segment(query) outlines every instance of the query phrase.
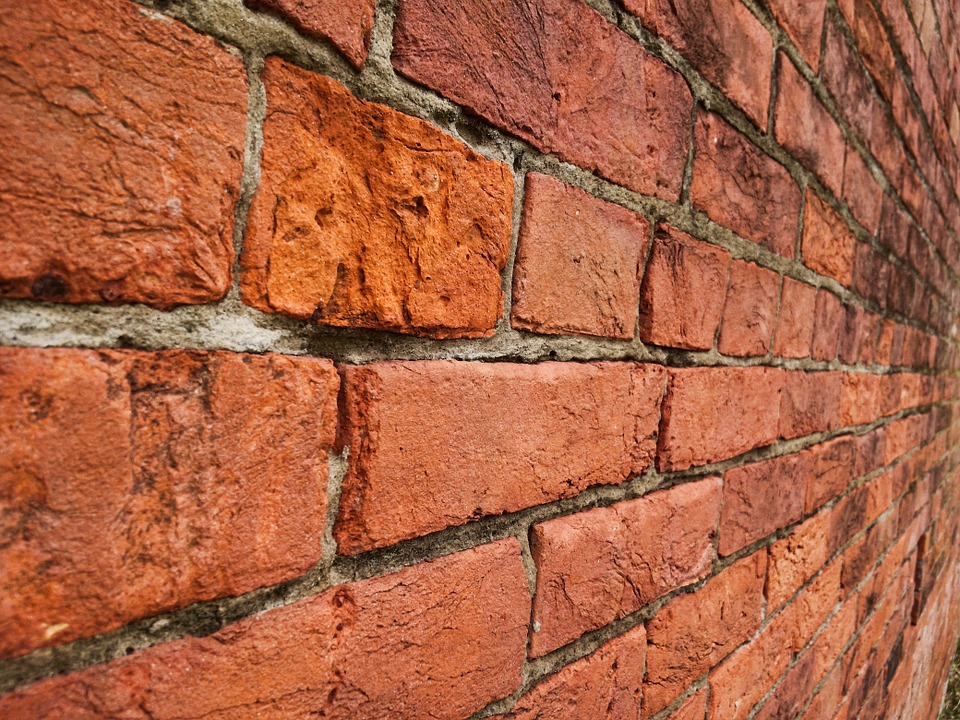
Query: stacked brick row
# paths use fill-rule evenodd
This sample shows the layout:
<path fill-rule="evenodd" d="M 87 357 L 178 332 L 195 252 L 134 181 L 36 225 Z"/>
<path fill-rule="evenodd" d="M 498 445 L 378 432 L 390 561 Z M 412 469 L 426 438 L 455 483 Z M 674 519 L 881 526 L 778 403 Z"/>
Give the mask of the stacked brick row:
<path fill-rule="evenodd" d="M 81 322 L 113 304 L 151 322 L 185 304 L 295 325 L 312 338 L 300 356 L 203 348 L 44 347 L 7 335 L 0 370 L 0 717 L 584 718 L 935 718 L 960 622 L 958 347 L 960 280 L 960 17 L 949 0 L 590 2 L 575 0 L 222 1 L 213 12 L 201 4 L 107 1 L 72 7 L 45 0 L 0 14 L 0 141 L 9 167 L 0 184 L 0 318 L 41 309 Z M 381 342 L 406 334 L 415 358 L 348 362 L 333 348 Z"/>

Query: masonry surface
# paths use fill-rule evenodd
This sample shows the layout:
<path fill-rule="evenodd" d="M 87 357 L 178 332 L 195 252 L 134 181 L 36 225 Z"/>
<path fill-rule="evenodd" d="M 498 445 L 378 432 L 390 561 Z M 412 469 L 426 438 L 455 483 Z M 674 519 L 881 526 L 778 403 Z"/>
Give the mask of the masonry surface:
<path fill-rule="evenodd" d="M 0 593 L 0 718 L 269 718 L 821 720 L 936 719 L 960 624 L 960 8 L 955 0 L 169 0 L 74 2 L 13 3 L 0 14 Z"/>

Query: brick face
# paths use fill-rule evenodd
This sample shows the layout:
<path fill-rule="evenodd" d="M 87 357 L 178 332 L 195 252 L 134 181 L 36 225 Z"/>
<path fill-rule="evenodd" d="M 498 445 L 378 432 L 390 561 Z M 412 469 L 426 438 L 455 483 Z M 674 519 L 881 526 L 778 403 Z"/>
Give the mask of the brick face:
<path fill-rule="evenodd" d="M 529 600 L 516 540 L 504 540 L 376 578 L 332 588 L 312 598 L 249 618 L 206 638 L 191 638 L 163 645 L 89 670 L 44 681 L 0 699 L 0 712 L 12 720 L 52 716 L 99 717 L 112 715 L 120 708 L 140 708 L 146 716 L 159 719 L 201 715 L 220 719 L 261 715 L 301 717 L 319 710 L 331 718 L 433 717 L 459 719 L 520 687 Z M 388 662 L 392 672 L 382 672 Z"/>
<path fill-rule="evenodd" d="M 708 479 L 612 506 L 560 518 L 535 526 L 531 538 L 533 556 L 537 566 L 537 586 L 533 618 L 541 626 L 531 640 L 531 654 L 540 655 L 557 648 L 586 631 L 595 629 L 632 612 L 665 593 L 704 576 L 710 567 L 720 504 L 720 482 L 716 479 Z"/>
<path fill-rule="evenodd" d="M 652 465 L 665 375 L 657 366 L 619 363 L 517 365 L 508 363 L 480 364 L 437 361 L 418 363 L 391 362 L 343 369 L 345 393 L 340 443 L 351 447 L 351 467 L 344 481 L 340 515 L 335 533 L 342 552 L 355 553 L 488 515 L 514 511 L 573 495 L 593 485 L 622 483 Z"/>
<path fill-rule="evenodd" d="M 476 0 L 444 5 L 426 0 L 403 0 L 399 7 L 392 62 L 399 72 L 462 104 L 499 127 L 517 135 L 546 152 L 551 152 L 638 192 L 677 199 L 690 136 L 686 130 L 692 103 L 690 92 L 682 78 L 585 5 L 567 0 L 538 0 L 522 4 Z"/>
<path fill-rule="evenodd" d="M 115 628 L 128 621 L 204 599 L 242 592 L 295 577 L 319 561 L 326 514 L 327 454 L 334 441 L 338 379 L 329 360 L 178 351 L 162 353 L 0 349 L 0 474 L 4 479 L 6 510 L 0 523 L 5 542 L 0 551 L 0 587 L 9 600 L 1 605 L 7 629 L 0 644 L 0 655 L 8 656 Z"/>
<path fill-rule="evenodd" d="M 84 4 L 66 10 L 56 2 L 44 1 L 8 9 L 0 23 L 0 60 L 6 69 L 0 81 L 0 140 L 7 169 L 0 181 L 0 296 L 64 302 L 140 302 L 159 307 L 212 302 L 222 297 L 229 288 L 233 258 L 233 215 L 240 188 L 247 92 L 243 62 L 212 41 L 177 23 L 147 17 L 126 0 L 107 0 L 95 6 Z"/>
<path fill-rule="evenodd" d="M 509 245 L 513 186 L 510 171 L 501 164 L 487 160 L 423 122 L 378 105 L 361 101 L 335 82 L 270 57 L 264 72 L 267 100 L 261 183 L 253 200 L 243 261 L 242 289 L 245 301 L 257 308 L 333 326 L 370 328 L 437 337 L 474 337 L 490 334 L 502 311 L 501 277 Z"/>
<path fill-rule="evenodd" d="M 642 216 L 616 205 L 604 202 L 547 176 L 533 173 L 526 177 L 524 212 L 517 252 L 513 291 L 512 326 L 534 332 L 553 334 L 575 333 L 625 339 L 633 338 L 636 323 L 641 261 L 645 256 L 650 234 L 648 224 Z"/>

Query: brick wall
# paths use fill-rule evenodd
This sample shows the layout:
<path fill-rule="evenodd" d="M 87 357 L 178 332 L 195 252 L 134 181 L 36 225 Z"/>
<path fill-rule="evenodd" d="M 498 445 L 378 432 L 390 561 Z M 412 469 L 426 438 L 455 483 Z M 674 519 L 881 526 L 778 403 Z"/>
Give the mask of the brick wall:
<path fill-rule="evenodd" d="M 177 0 L 73 2 L 9 3 L 0 15 L 0 631 L 0 716 L 7 718 L 396 718 L 540 720 L 612 718 L 693 720 L 935 718 L 960 621 L 960 354 L 960 10 L 952 0 Z"/>

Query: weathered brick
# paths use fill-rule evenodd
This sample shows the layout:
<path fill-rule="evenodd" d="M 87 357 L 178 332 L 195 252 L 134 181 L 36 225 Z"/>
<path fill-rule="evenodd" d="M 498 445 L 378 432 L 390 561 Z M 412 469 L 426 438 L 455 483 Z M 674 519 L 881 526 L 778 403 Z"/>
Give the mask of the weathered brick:
<path fill-rule="evenodd" d="M 825 565 L 830 553 L 827 537 L 831 529 L 832 512 L 828 510 L 815 515 L 796 527 L 791 534 L 770 546 L 767 571 L 766 590 L 768 602 L 768 612 L 772 612 L 787 602 L 800 588 L 811 577 Z"/>
<path fill-rule="evenodd" d="M 289 21 L 301 32 L 307 36 L 330 41 L 346 56 L 355 68 L 360 69 L 364 64 L 367 56 L 374 16 L 375 0 L 243 0 L 247 6 L 275 14 Z"/>
<path fill-rule="evenodd" d="M 847 11 L 848 21 L 864 62 L 877 82 L 878 87 L 887 100 L 891 99 L 893 82 L 897 74 L 893 53 L 886 32 L 872 3 L 868 0 L 854 0 L 850 4 L 853 11 L 852 15 Z"/>
<path fill-rule="evenodd" d="M 794 454 L 730 469 L 724 474 L 722 510 L 720 519 L 718 552 L 722 555 L 728 555 L 800 519 L 804 511 L 808 470 L 805 456 Z"/>
<path fill-rule="evenodd" d="M 849 436 L 843 436 L 815 446 L 802 452 L 808 456 L 807 464 L 810 474 L 808 479 L 805 511 L 808 513 L 841 494 L 848 486 L 855 474 L 854 461 L 856 446 L 854 439 Z"/>
<path fill-rule="evenodd" d="M 783 26 L 791 40 L 795 43 L 806 61 L 810 65 L 814 72 L 818 71 L 826 0 L 771 0 L 770 5 L 776 19 Z"/>
<path fill-rule="evenodd" d="M 779 314 L 775 333 L 774 354 L 781 357 L 796 358 L 804 358 L 809 356 L 813 337 L 816 299 L 817 292 L 816 288 L 788 277 L 784 275 Z"/>
<path fill-rule="evenodd" d="M 537 585 L 533 618 L 540 628 L 532 637 L 530 648 L 533 656 L 543 655 L 575 639 L 585 632 L 601 627 L 634 611 L 667 592 L 705 576 L 710 569 L 720 506 L 720 482 L 718 478 L 711 478 L 651 494 L 639 499 L 547 521 L 535 526 L 531 538 L 531 547 L 537 567 Z"/>
<path fill-rule="evenodd" d="M 872 234 L 876 232 L 878 226 L 883 194 L 881 188 L 876 182 L 871 172 L 855 149 L 848 147 L 845 153 L 842 187 L 842 197 L 848 204 L 854 217 Z"/>
<path fill-rule="evenodd" d="M 846 287 L 852 286 L 856 242 L 856 238 L 843 219 L 813 192 L 807 191 L 802 238 L 802 253 L 804 264 L 812 270 L 833 278 Z"/>
<path fill-rule="evenodd" d="M 661 225 L 656 230 L 654 243 L 641 286 L 639 336 L 644 342 L 663 346 L 706 351 L 712 347 L 722 313 L 730 256 L 727 251 L 697 240 L 669 225 Z"/>
<path fill-rule="evenodd" d="M 398 11 L 392 61 L 399 72 L 437 91 L 498 126 L 525 139 L 544 152 L 552 153 L 636 191 L 677 200 L 688 149 L 692 96 L 681 76 L 644 51 L 638 43 L 584 4 L 567 0 L 535 0 L 526 3 L 474 0 L 443 4 L 427 0 L 402 0 Z"/>
<path fill-rule="evenodd" d="M 602 201 L 548 176 L 532 173 L 526 177 L 524 209 L 518 244 L 513 284 L 512 327 L 548 334 L 578 333 L 606 337 L 629 339 L 633 337 L 637 316 L 641 259 L 645 257 L 650 235 L 649 225 L 643 217 L 622 207 Z"/>
<path fill-rule="evenodd" d="M 701 688 L 685 701 L 669 716 L 670 720 L 705 720 L 707 709 L 707 701 L 708 693 L 707 688 Z"/>
<path fill-rule="evenodd" d="M 766 552 L 759 552 L 738 561 L 707 582 L 697 593 L 678 596 L 665 605 L 647 624 L 647 677 L 643 712 L 648 716 L 667 706 L 692 681 L 717 663 L 754 633 L 761 621 L 763 598 L 762 592 L 766 565 Z"/>
<path fill-rule="evenodd" d="M 732 0 L 626 0 L 624 4 L 628 11 L 638 16 L 643 23 L 674 46 L 707 79 L 743 109 L 758 126 L 766 127 L 773 51 L 771 35 L 744 5 Z"/>
<path fill-rule="evenodd" d="M 778 82 L 778 93 L 775 111 L 774 129 L 776 140 L 809 169 L 816 173 L 824 184 L 833 192 L 839 195 L 841 190 L 845 143 L 839 127 L 816 97 L 808 83 L 799 73 L 788 58 L 783 57 L 779 67 Z"/>
<path fill-rule="evenodd" d="M 787 439 L 835 429 L 839 422 L 842 373 L 832 372 L 787 372 L 785 377 L 780 406 L 779 437 Z"/>
<path fill-rule="evenodd" d="M 261 717 L 389 718 L 420 717 L 460 720 L 520 686 L 530 599 L 516 539 L 508 539 L 400 570 L 395 573 L 336 587 L 317 596 L 240 621 L 210 636 L 166 643 L 100 666 L 43 681 L 0 698 L 0 714 L 11 720 L 62 717 L 148 717 L 158 720 L 201 716 L 215 720 Z"/>
<path fill-rule="evenodd" d="M 695 209 L 704 212 L 714 221 L 784 257 L 793 258 L 795 250 L 797 222 L 800 204 L 800 191 L 786 169 L 758 148 L 721 118 L 711 113 L 700 113 L 696 123 L 694 164 L 690 196 Z"/>
<path fill-rule="evenodd" d="M 351 446 L 349 471 L 344 479 L 340 512 L 334 533 L 341 552 L 352 554 L 463 523 L 485 515 L 509 512 L 574 495 L 592 485 L 621 483 L 650 466 L 653 459 L 665 378 L 662 367 L 631 363 L 535 364 L 428 361 L 377 363 L 343 368 L 341 444 Z"/>
<path fill-rule="evenodd" d="M 840 423 L 844 427 L 868 423 L 872 422 L 879 414 L 878 402 L 880 389 L 881 376 L 862 373 L 842 373 L 840 412 Z"/>
<path fill-rule="evenodd" d="M 163 308 L 179 304 L 212 302 L 224 296 L 230 284 L 233 258 L 233 217 L 242 171 L 247 92 L 242 60 L 181 24 L 145 14 L 136 4 L 120 0 L 65 6 L 49 0 L 8 7 L 0 20 L 0 61 L 5 69 L 0 82 L 0 144 L 6 169 L 0 181 L 0 296 L 64 302 L 140 302 Z"/>
<path fill-rule="evenodd" d="M 865 243 L 858 243 L 856 247 L 853 288 L 854 292 L 882 307 L 886 304 L 889 282 L 892 266 L 884 254 L 880 251 Z"/>
<path fill-rule="evenodd" d="M 671 370 L 668 392 L 664 400 L 663 414 L 664 418 L 659 437 L 658 465 L 661 470 L 671 471 L 722 460 L 771 443 L 776 439 L 780 395 L 784 380 L 782 372 L 771 368 L 725 368 L 688 368 Z"/>
<path fill-rule="evenodd" d="M 296 68 L 277 58 L 268 58 L 263 73 L 267 103 L 260 183 L 251 208 L 243 259 L 243 300 L 257 308 L 327 325 L 371 328 L 438 337 L 489 336 L 502 312 L 501 271 L 505 266 L 511 234 L 513 186 L 510 171 L 503 164 L 487 160 L 433 126 L 380 105 L 362 102 L 331 79 Z"/>
<path fill-rule="evenodd" d="M 816 360 L 829 362 L 836 358 L 840 331 L 843 320 L 843 307 L 837 296 L 826 290 L 822 289 L 817 292 L 815 311 L 813 341 L 811 347 L 811 356 Z"/>
<path fill-rule="evenodd" d="M 776 320 L 780 289 L 780 278 L 776 272 L 745 261 L 734 260 L 730 268 L 721 327 L 718 339 L 718 349 L 722 354 L 737 356 L 762 356 L 769 352 Z"/>
<path fill-rule="evenodd" d="M 621 636 L 609 641 L 588 656 L 563 668 L 520 697 L 509 713 L 497 717 L 507 720 L 574 720 L 585 717 L 608 718 L 612 720 L 637 720 L 642 700 L 642 683 L 645 667 L 646 634 L 641 624 Z"/>
<path fill-rule="evenodd" d="M 298 576 L 319 561 L 326 514 L 327 453 L 334 441 L 338 379 L 329 361 L 182 351 L 159 352 L 0 349 L 0 475 L 3 479 L 6 511 L 1 515 L 0 592 L 5 631 L 0 638 L 0 658 L 112 629 L 129 621 L 205 599 L 236 594 Z"/>

